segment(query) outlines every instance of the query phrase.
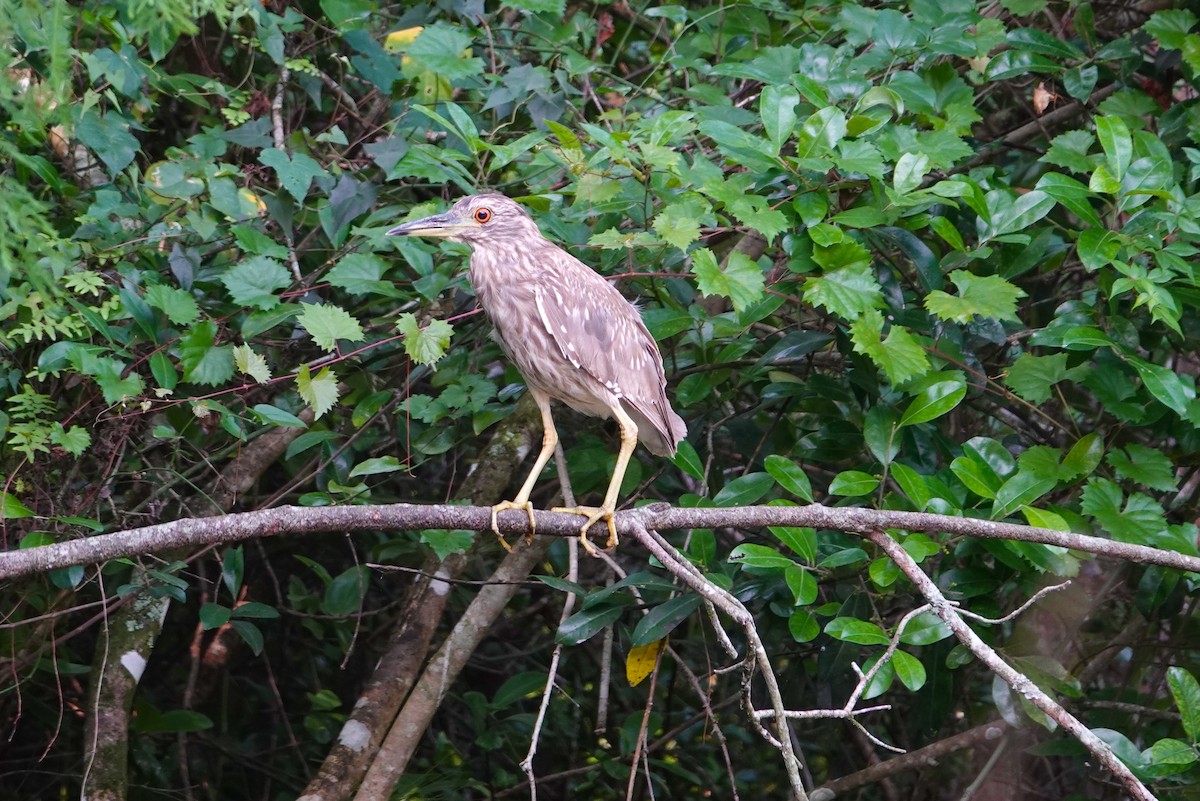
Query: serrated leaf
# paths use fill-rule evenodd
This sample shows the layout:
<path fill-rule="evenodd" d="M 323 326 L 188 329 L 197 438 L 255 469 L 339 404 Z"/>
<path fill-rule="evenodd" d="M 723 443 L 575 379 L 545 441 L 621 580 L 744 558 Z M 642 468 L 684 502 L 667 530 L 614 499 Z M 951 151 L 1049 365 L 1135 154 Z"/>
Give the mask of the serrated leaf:
<path fill-rule="evenodd" d="M 1020 397 L 1034 404 L 1044 403 L 1051 395 L 1053 386 L 1067 377 L 1067 353 L 1058 353 L 1047 356 L 1036 356 L 1026 352 L 1021 354 L 1009 369 L 1004 378 L 1004 383 Z"/>
<path fill-rule="evenodd" d="M 757 263 L 739 251 L 731 252 L 724 269 L 720 267 L 711 251 L 705 247 L 692 253 L 692 272 L 697 276 L 697 284 L 701 292 L 707 295 L 717 295 L 730 298 L 735 310 L 739 312 L 760 300 L 764 296 L 765 276 Z"/>
<path fill-rule="evenodd" d="M 825 273 L 821 276 L 808 278 L 803 291 L 803 299 L 812 305 L 821 307 L 847 320 L 853 320 L 882 304 L 882 290 L 868 264 L 854 264 Z"/>
<path fill-rule="evenodd" d="M 206 320 L 193 326 L 188 334 L 181 338 L 179 346 L 181 364 L 184 368 L 183 381 L 212 386 L 223 383 L 231 378 L 235 368 L 232 347 L 227 345 L 217 346 L 215 343 L 217 328 L 215 323 Z"/>
<path fill-rule="evenodd" d="M 153 285 L 147 287 L 145 291 L 145 299 L 149 305 L 162 311 L 171 323 L 180 326 L 188 326 L 198 318 L 200 313 L 198 305 L 191 293 L 181 289 L 164 285 Z"/>
<path fill-rule="evenodd" d="M 971 322 L 976 316 L 1000 320 L 1017 320 L 1016 303 L 1019 298 L 1025 297 L 1027 293 L 999 276 L 978 276 L 964 270 L 956 270 L 948 276 L 958 289 L 958 295 L 954 296 L 940 290 L 934 290 L 927 295 L 925 302 L 926 309 L 942 319 L 962 323 Z"/>
<path fill-rule="evenodd" d="M 291 276 L 282 263 L 265 256 L 257 256 L 242 261 L 230 268 L 221 278 L 232 300 L 237 304 L 265 311 L 272 309 L 280 304 L 280 299 L 273 292 L 291 285 Z"/>
<path fill-rule="evenodd" d="M 246 344 L 234 346 L 233 351 L 235 365 L 238 371 L 251 377 L 260 384 L 268 382 L 272 376 L 264 357 L 256 353 Z"/>
<path fill-rule="evenodd" d="M 263 150 L 258 160 L 275 171 L 283 188 L 299 202 L 303 203 L 314 178 L 326 175 L 326 171 L 310 157 L 302 153 L 296 153 L 290 157 L 282 150 L 272 147 Z"/>
<path fill-rule="evenodd" d="M 699 238 L 700 227 L 703 217 L 710 213 L 706 203 L 694 194 L 668 204 L 653 220 L 652 227 L 661 239 L 676 247 L 680 250 L 686 252 L 689 246 Z"/>
<path fill-rule="evenodd" d="M 336 349 L 338 340 L 356 342 L 365 339 L 364 334 L 359 322 L 341 307 L 322 304 L 301 304 L 302 309 L 297 321 L 313 338 L 318 346 L 328 352 Z"/>
<path fill-rule="evenodd" d="M 1174 491 L 1178 484 L 1173 465 L 1168 457 L 1159 450 L 1137 444 L 1130 444 L 1122 451 L 1111 451 L 1105 459 L 1121 477 L 1152 489 L 1163 491 Z"/>
<path fill-rule="evenodd" d="M 318 419 L 331 409 L 338 400 L 339 394 L 337 377 L 328 367 L 324 368 L 315 376 L 311 376 L 310 371 L 307 365 L 302 365 L 297 373 L 297 390 L 301 398 L 314 410 L 315 418 Z"/>
<path fill-rule="evenodd" d="M 420 327 L 413 313 L 404 313 L 397 319 L 396 327 L 403 334 L 405 351 L 412 360 L 422 364 L 434 364 L 444 356 L 453 332 L 453 327 L 447 322 L 440 320 L 431 320 L 424 328 Z"/>
<path fill-rule="evenodd" d="M 924 374 L 930 369 L 929 359 L 924 349 L 911 333 L 901 326 L 893 325 L 886 339 L 882 339 L 883 316 L 878 310 L 870 309 L 850 325 L 850 332 L 855 352 L 865 354 L 883 370 L 892 384 L 897 385 Z"/>
<path fill-rule="evenodd" d="M 329 283 L 355 295 L 381 295 L 387 297 L 401 297 L 404 293 L 391 283 L 382 279 L 389 266 L 379 257 L 372 254 L 362 253 L 351 253 L 341 258 L 338 262 L 326 275 L 326 279 Z"/>

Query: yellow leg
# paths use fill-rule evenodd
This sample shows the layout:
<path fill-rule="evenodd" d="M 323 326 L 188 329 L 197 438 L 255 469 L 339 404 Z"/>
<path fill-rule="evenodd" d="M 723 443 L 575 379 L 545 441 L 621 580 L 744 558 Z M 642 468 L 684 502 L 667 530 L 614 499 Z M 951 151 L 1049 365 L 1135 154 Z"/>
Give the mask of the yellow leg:
<path fill-rule="evenodd" d="M 637 443 L 637 425 L 624 411 L 620 406 L 616 405 L 612 408 L 613 415 L 619 424 L 621 433 L 621 445 L 616 464 L 601 508 L 580 506 L 569 508 L 558 508 L 553 511 L 582 515 L 588 518 L 581 528 L 580 536 L 582 546 L 589 555 L 596 556 L 596 548 L 588 539 L 588 531 L 593 524 L 600 520 L 606 521 L 609 534 L 604 550 L 611 551 L 618 545 L 618 538 L 613 517 L 615 512 L 618 496 L 629 461 Z"/>
<path fill-rule="evenodd" d="M 531 533 L 527 535 L 526 540 L 531 541 L 535 523 L 532 504 L 528 500 L 538 477 L 553 454 L 558 442 L 558 436 L 551 414 L 549 397 L 539 391 L 530 389 L 531 394 L 541 414 L 543 425 L 543 441 L 542 448 L 529 475 L 514 500 L 501 502 L 491 508 L 491 519 L 492 529 L 505 549 L 511 552 L 511 548 L 499 531 L 497 516 L 499 512 L 512 509 L 523 510 L 528 514 Z"/>

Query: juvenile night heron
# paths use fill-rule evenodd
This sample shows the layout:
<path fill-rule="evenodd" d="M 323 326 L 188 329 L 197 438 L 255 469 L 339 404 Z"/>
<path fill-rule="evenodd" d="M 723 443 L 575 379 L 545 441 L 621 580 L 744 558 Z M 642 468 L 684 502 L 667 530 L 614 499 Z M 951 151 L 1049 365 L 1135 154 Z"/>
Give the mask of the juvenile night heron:
<path fill-rule="evenodd" d="M 613 515 L 627 465 L 638 439 L 655 455 L 672 457 L 687 428 L 669 404 L 661 354 L 635 307 L 596 272 L 545 238 L 527 212 L 519 204 L 500 194 L 483 194 L 462 198 L 448 212 L 405 223 L 386 232 L 390 235 L 440 237 L 472 246 L 468 275 L 480 302 L 494 326 L 496 340 L 521 373 L 541 414 L 544 430 L 542 449 L 515 499 L 492 506 L 492 526 L 498 537 L 497 513 L 510 509 L 525 510 L 535 526 L 529 497 L 537 479 L 559 441 L 550 410 L 551 398 L 589 415 L 615 418 L 620 427 L 621 443 L 616 465 L 601 506 L 556 510 L 587 516 L 580 535 L 586 551 L 596 553 L 586 534 L 593 524 L 604 519 L 609 530 L 608 549 L 618 544 Z"/>

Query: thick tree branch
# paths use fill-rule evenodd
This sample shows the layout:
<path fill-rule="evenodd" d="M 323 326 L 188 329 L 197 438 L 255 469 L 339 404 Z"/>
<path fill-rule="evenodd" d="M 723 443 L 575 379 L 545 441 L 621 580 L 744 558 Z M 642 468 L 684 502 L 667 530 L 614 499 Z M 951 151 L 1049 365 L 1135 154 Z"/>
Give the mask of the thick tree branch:
<path fill-rule="evenodd" d="M 434 528 L 490 531 L 490 508 L 484 507 L 437 505 L 391 504 L 378 506 L 312 507 L 283 507 L 204 519 L 186 519 L 23 550 L 0 553 L 0 580 L 16 578 L 62 567 L 89 564 L 177 547 L 234 542 L 257 537 L 339 531 L 416 531 Z M 1200 573 L 1200 557 L 1079 534 L 992 521 L 932 514 L 855 508 L 835 508 L 814 504 L 801 507 L 675 508 L 662 503 L 616 513 L 618 534 L 632 538 L 639 526 L 654 530 L 701 528 L 795 526 L 837 530 L 864 535 L 883 528 L 978 538 L 1017 540 L 1059 546 L 1103 557 Z M 539 510 L 534 513 L 537 534 L 564 537 L 578 536 L 579 516 Z M 528 534 L 528 519 L 522 511 L 506 511 L 498 517 L 501 531 L 508 536 Z"/>

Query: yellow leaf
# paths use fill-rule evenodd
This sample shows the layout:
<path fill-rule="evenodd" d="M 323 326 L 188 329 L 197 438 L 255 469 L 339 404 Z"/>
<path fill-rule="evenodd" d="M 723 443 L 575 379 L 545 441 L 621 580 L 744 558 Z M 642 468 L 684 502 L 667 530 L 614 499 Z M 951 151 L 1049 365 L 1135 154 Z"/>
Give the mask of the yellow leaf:
<path fill-rule="evenodd" d="M 423 30 L 423 26 L 415 26 L 409 28 L 397 30 L 390 33 L 386 36 L 384 44 L 385 48 L 389 50 L 400 50 L 412 43 Z"/>
<path fill-rule="evenodd" d="M 630 650 L 626 660 L 626 676 L 631 687 L 635 687 L 654 671 L 659 654 L 667 643 L 667 637 L 645 645 L 636 647 Z"/>

